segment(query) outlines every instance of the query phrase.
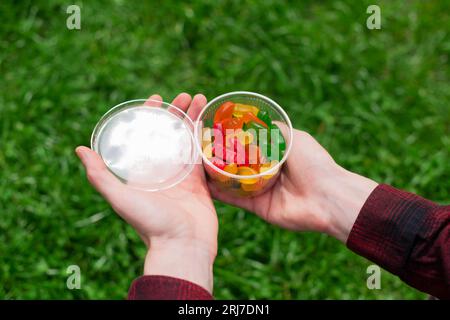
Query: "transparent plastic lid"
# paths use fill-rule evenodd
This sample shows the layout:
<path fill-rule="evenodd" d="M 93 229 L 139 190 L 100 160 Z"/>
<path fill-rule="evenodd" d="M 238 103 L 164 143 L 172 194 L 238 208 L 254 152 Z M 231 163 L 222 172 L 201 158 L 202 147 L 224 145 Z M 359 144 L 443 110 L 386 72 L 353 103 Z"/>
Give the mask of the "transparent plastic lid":
<path fill-rule="evenodd" d="M 166 189 L 177 184 L 189 175 L 193 168 L 197 155 L 193 134 L 193 122 L 181 109 L 167 103 L 155 100 L 142 100 L 129 101 L 119 104 L 107 112 L 96 125 L 91 138 L 91 148 L 100 155 L 109 170 L 123 182 L 132 187 L 149 191 L 156 191 Z"/>

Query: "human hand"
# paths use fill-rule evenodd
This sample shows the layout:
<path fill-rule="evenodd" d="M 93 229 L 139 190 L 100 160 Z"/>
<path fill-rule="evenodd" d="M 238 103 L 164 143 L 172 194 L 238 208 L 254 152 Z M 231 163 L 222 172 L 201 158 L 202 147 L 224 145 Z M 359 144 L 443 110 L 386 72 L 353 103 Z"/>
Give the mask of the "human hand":
<path fill-rule="evenodd" d="M 156 192 L 148 192 L 135 189 L 128 186 L 119 181 L 107 168 L 99 155 L 87 147 L 77 147 L 76 152 L 86 169 L 89 182 L 99 191 L 121 217 L 134 227 L 149 249 L 145 260 L 144 275 L 165 275 L 185 279 L 198 284 L 212 292 L 212 267 L 217 251 L 218 222 L 214 206 L 207 185 L 202 165 L 197 163 L 190 175 L 179 184 L 169 189 Z M 191 119 L 195 119 L 207 102 L 205 97 L 199 93 L 192 100 L 189 94 L 182 93 L 173 100 L 172 104 L 186 112 Z M 163 101 L 159 95 L 153 95 L 149 99 Z"/>
<path fill-rule="evenodd" d="M 368 196 L 377 185 L 374 181 L 350 172 L 339 166 L 322 146 L 308 133 L 294 129 L 291 153 L 286 162 L 275 185 L 265 193 L 252 198 L 240 198 L 231 196 L 222 192 L 214 185 L 210 183 L 209 187 L 214 198 L 251 211 L 267 221 L 285 228 L 298 231 L 316 231 L 328 233 L 345 243 L 358 214 Z"/>

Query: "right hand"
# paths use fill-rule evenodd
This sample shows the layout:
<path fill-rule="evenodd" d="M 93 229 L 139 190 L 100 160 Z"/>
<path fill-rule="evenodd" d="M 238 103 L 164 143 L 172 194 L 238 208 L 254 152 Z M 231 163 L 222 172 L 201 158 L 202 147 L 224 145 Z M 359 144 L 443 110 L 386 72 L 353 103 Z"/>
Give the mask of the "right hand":
<path fill-rule="evenodd" d="M 263 194 L 250 198 L 239 198 L 223 193 L 210 182 L 209 186 L 212 196 L 217 199 L 253 212 L 268 222 L 291 230 L 302 231 L 316 231 L 328 233 L 345 243 L 358 214 L 365 201 L 377 184 L 376 182 L 345 170 L 337 164 L 325 149 L 308 133 L 294 129 L 292 149 L 276 183 L 272 188 Z"/>
<path fill-rule="evenodd" d="M 86 147 L 78 147 L 76 151 L 87 171 L 87 176 L 90 182 L 105 198 L 119 215 L 132 225 L 148 247 L 148 252 L 145 260 L 144 269 L 144 275 L 164 275 L 188 280 L 197 284 L 212 292 L 213 282 L 212 268 L 217 252 L 217 245 L 218 223 L 216 213 L 206 182 L 205 174 L 201 165 L 196 165 L 190 175 L 175 187 L 157 192 L 149 192 L 135 189 L 119 181 L 107 168 L 101 157 L 94 151 Z M 207 102 L 205 97 L 199 93 L 192 99 L 190 95 L 183 93 L 175 98 L 172 104 L 184 111 L 192 118 L 196 118 Z M 160 95 L 153 95 L 148 102 L 148 108 L 156 107 L 162 99 Z"/>

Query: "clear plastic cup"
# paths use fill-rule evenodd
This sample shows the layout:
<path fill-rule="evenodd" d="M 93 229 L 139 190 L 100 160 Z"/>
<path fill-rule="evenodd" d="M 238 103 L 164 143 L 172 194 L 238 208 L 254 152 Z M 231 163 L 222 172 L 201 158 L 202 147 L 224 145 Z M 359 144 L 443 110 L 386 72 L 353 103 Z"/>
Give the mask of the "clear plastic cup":
<path fill-rule="evenodd" d="M 124 183 L 131 187 L 148 191 L 157 191 L 169 188 L 183 181 L 192 171 L 198 155 L 195 145 L 192 120 L 180 109 L 168 103 L 156 100 L 145 99 L 139 99 L 121 103 L 108 111 L 98 122 L 92 134 L 91 141 L 91 148 L 100 155 L 109 170 Z"/>
<path fill-rule="evenodd" d="M 227 93 L 217 97 L 209 102 L 200 113 L 194 132 L 197 143 L 197 147 L 202 156 L 203 164 L 209 180 L 222 191 L 233 196 L 246 197 L 252 197 L 263 193 L 270 189 L 278 179 L 282 167 L 289 155 L 292 144 L 293 131 L 291 122 L 285 111 L 275 102 L 269 98 L 257 93 L 241 91 Z M 261 110 L 266 110 L 272 120 L 272 123 L 278 127 L 286 143 L 286 147 L 282 158 L 276 162 L 271 162 L 271 166 L 266 171 L 255 174 L 247 175 L 234 174 L 223 170 L 214 165 L 204 151 L 204 144 L 209 142 L 205 138 L 206 128 L 213 128 L 213 121 L 215 113 L 220 106 L 227 101 L 242 104 L 255 106 Z"/>

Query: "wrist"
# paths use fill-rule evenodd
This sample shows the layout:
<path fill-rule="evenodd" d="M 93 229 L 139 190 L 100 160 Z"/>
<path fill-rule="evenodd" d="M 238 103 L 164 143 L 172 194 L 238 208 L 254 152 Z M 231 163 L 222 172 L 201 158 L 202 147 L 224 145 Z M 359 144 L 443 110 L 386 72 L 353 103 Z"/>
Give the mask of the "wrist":
<path fill-rule="evenodd" d="M 323 199 L 325 214 L 328 218 L 325 232 L 341 241 L 345 244 L 360 211 L 369 196 L 378 185 L 375 181 L 351 172 L 339 166 L 324 189 Z"/>
<path fill-rule="evenodd" d="M 144 275 L 163 275 L 186 280 L 201 286 L 211 293 L 213 288 L 213 265 L 216 254 L 215 250 L 211 250 L 203 243 L 193 240 L 166 240 L 152 239 L 150 246 L 145 259 L 144 270 Z"/>

